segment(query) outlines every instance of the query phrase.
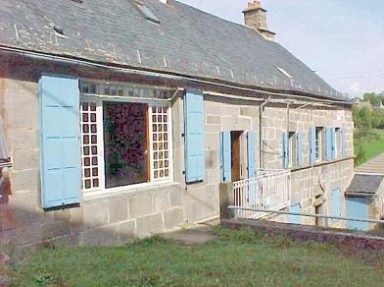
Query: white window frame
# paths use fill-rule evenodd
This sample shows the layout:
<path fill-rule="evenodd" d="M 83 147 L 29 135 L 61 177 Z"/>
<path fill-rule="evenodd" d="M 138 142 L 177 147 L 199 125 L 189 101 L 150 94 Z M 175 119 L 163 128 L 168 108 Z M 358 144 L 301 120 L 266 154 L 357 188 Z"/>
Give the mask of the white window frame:
<path fill-rule="evenodd" d="M 87 94 L 81 93 L 79 111 L 83 102 L 92 102 L 97 104 L 97 130 L 98 152 L 99 174 L 99 182 L 100 186 L 99 188 L 85 189 L 83 185 L 82 190 L 85 195 L 100 194 L 106 192 L 116 192 L 136 189 L 142 187 L 154 185 L 161 183 L 169 183 L 173 182 L 173 156 L 172 133 L 172 111 L 168 101 L 159 99 L 140 99 L 140 101 L 136 98 L 103 95 Z M 105 170 L 104 147 L 103 103 L 104 102 L 138 103 L 148 104 L 148 122 L 149 126 L 148 128 L 150 133 L 149 138 L 149 148 L 150 172 L 149 176 L 150 178 L 149 182 L 141 183 L 110 188 L 105 188 Z M 152 107 L 167 107 L 168 129 L 169 165 L 169 177 L 154 179 L 153 159 L 152 136 Z M 82 183 L 84 174 L 82 168 Z M 82 151 L 81 152 L 81 158 L 82 156 Z"/>
<path fill-rule="evenodd" d="M 322 159 L 323 153 L 323 149 L 324 143 L 323 145 L 324 137 L 324 127 L 315 127 L 315 162 L 320 162 Z"/>
<path fill-rule="evenodd" d="M 104 154 L 104 145 L 103 122 L 103 109 L 102 102 L 100 99 L 93 97 L 86 97 L 82 96 L 80 100 L 80 111 L 82 102 L 91 103 L 96 103 L 96 113 L 97 121 L 96 119 L 97 129 L 97 144 L 98 152 L 97 156 L 98 160 L 99 184 L 99 188 L 85 189 L 83 185 L 82 186 L 82 190 L 85 192 L 92 192 L 101 190 L 105 188 L 105 179 Z M 84 169 L 82 165 L 82 184 L 84 183 Z M 81 150 L 81 159 L 83 159 L 83 150 Z M 80 127 L 80 131 L 83 129 Z M 81 138 L 83 135 L 81 132 Z M 81 144 L 81 148 L 83 147 Z M 82 143 L 82 138 L 81 141 Z"/>
<path fill-rule="evenodd" d="M 341 158 L 342 156 L 342 142 L 341 129 L 340 127 L 336 127 L 335 130 L 335 135 L 334 133 L 335 139 L 335 144 L 334 151 L 335 159 Z"/>

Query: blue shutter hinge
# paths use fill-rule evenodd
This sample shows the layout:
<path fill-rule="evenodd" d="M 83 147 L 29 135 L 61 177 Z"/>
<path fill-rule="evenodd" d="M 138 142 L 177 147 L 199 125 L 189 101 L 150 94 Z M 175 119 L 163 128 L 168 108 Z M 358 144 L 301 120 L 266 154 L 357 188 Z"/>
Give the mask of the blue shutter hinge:
<path fill-rule="evenodd" d="M 185 175 L 186 173 L 185 169 L 183 172 L 182 170 L 182 174 Z"/>
<path fill-rule="evenodd" d="M 183 133 L 182 132 L 181 137 L 185 137 L 185 133 Z"/>

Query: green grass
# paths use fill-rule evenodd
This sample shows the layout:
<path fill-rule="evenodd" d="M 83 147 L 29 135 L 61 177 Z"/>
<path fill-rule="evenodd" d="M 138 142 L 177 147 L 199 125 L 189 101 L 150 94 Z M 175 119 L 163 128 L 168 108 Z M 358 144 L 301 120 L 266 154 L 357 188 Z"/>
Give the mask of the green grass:
<path fill-rule="evenodd" d="M 158 237 L 151 238 L 121 247 L 100 247 L 66 248 L 62 247 L 52 248 L 41 248 L 24 257 L 22 261 L 11 266 L 10 275 L 14 286 L 109 286 L 272 286 L 320 286 L 324 287 L 351 286 L 383 286 L 384 274 L 384 257 L 364 250 L 364 258 L 374 258 L 374 260 L 362 260 L 345 254 L 331 245 L 319 244 L 297 244 L 285 237 L 269 237 L 255 234 L 247 230 L 233 231 L 221 228 L 217 231 L 219 239 L 206 244 L 189 246 L 167 241 Z"/>
<path fill-rule="evenodd" d="M 357 157 L 356 161 L 356 165 L 359 165 L 375 157 L 384 152 L 384 130 L 374 129 L 355 129 L 354 140 L 354 147 L 355 153 Z"/>

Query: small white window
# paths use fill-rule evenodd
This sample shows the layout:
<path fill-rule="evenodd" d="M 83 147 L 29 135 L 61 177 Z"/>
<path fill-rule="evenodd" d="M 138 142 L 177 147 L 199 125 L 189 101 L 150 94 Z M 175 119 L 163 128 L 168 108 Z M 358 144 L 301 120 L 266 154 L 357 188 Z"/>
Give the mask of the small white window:
<path fill-rule="evenodd" d="M 171 129 L 170 110 L 166 105 L 124 101 L 110 100 L 108 96 L 92 96 L 88 94 L 83 96 L 80 108 L 81 151 L 82 173 L 82 185 L 84 191 L 92 191 L 171 179 L 171 155 L 172 151 L 171 142 Z M 120 90 L 128 90 L 124 87 L 110 86 L 108 93 L 118 95 Z M 96 89 L 84 84 L 81 90 L 85 92 Z M 100 85 L 95 88 L 100 92 L 106 93 L 105 86 Z M 156 89 L 152 94 L 157 94 Z"/>
<path fill-rule="evenodd" d="M 341 158 L 342 156 L 342 142 L 341 129 L 339 128 L 335 128 L 335 146 L 334 144 L 335 151 L 334 149 L 335 158 Z"/>
<path fill-rule="evenodd" d="M 322 158 L 323 150 L 322 152 L 323 146 L 323 142 L 324 138 L 323 133 L 324 135 L 324 128 L 322 127 L 316 127 L 315 136 L 315 159 L 316 161 L 320 161 Z"/>

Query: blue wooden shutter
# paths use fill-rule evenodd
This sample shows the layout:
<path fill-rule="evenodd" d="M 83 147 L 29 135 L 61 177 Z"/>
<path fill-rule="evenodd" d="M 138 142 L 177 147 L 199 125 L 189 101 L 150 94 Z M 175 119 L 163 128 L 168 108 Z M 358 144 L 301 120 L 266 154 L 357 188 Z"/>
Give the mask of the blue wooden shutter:
<path fill-rule="evenodd" d="M 220 146 L 221 144 L 220 152 L 222 177 L 222 181 L 227 182 L 227 181 L 231 181 L 231 138 L 230 133 L 229 131 L 225 131 L 220 133 Z"/>
<path fill-rule="evenodd" d="M 248 165 L 247 170 L 248 174 L 248 178 L 252 178 L 256 176 L 256 162 L 255 157 L 256 153 L 255 146 L 255 139 L 256 141 L 255 132 L 253 131 L 248 131 L 247 136 L 247 159 Z"/>
<path fill-rule="evenodd" d="M 346 150 L 345 152 L 346 144 L 346 138 L 345 131 L 342 127 L 340 130 L 341 138 L 341 157 L 346 157 Z"/>
<path fill-rule="evenodd" d="M 341 189 L 337 188 L 333 190 L 332 189 L 331 200 L 331 212 L 332 216 L 340 216 L 340 190 Z M 333 219 L 332 221 L 334 221 Z"/>
<path fill-rule="evenodd" d="M 346 217 L 358 218 L 363 219 L 368 219 L 370 218 L 369 213 L 369 198 L 367 197 L 346 197 Z M 349 229 L 354 229 L 366 231 L 369 229 L 369 223 L 367 222 L 361 222 L 357 221 L 347 220 L 346 223 L 346 228 Z"/>
<path fill-rule="evenodd" d="M 185 146 L 185 176 L 187 184 L 188 183 L 200 181 L 204 180 L 205 168 L 204 143 L 204 103 L 203 94 L 198 91 L 189 91 L 185 91 L 184 102 Z"/>
<path fill-rule="evenodd" d="M 297 132 L 296 135 L 296 162 L 297 166 L 300 166 L 302 163 L 302 134 L 299 132 Z"/>
<path fill-rule="evenodd" d="M 286 132 L 285 131 L 282 135 L 282 165 L 283 169 L 289 168 L 288 167 L 288 133 Z"/>
<path fill-rule="evenodd" d="M 289 214 L 288 218 L 288 222 L 292 224 L 300 224 L 301 222 L 301 216 L 297 215 Z M 296 203 L 298 204 L 291 205 L 289 208 L 289 212 L 296 213 L 301 213 L 301 207 L 300 203 Z"/>
<path fill-rule="evenodd" d="M 70 77 L 60 77 L 43 75 L 40 80 L 39 85 L 40 109 L 41 161 L 41 186 L 42 208 L 48 208 L 71 204 L 80 203 L 81 195 L 80 161 L 79 120 L 79 95 L 78 80 Z"/>
<path fill-rule="evenodd" d="M 316 131 L 315 127 L 310 127 L 309 132 L 309 161 L 310 165 L 313 165 L 315 163 L 316 159 Z"/>
<path fill-rule="evenodd" d="M 331 127 L 327 127 L 325 130 L 325 137 L 326 155 L 326 160 L 330 161 L 331 160 L 333 159 L 333 149 L 332 151 L 333 143 L 333 136 L 332 129 Z"/>

